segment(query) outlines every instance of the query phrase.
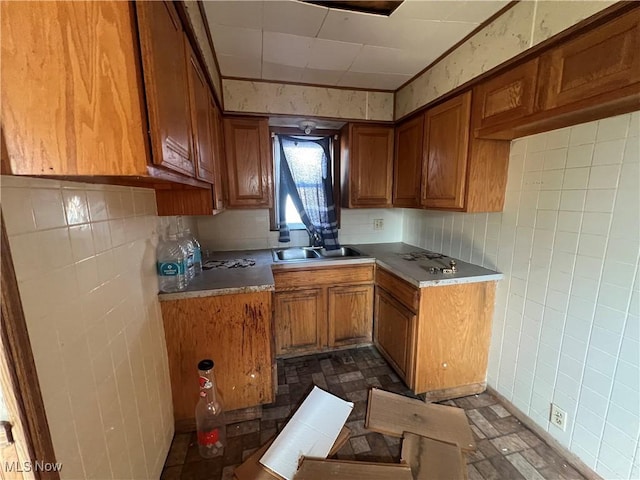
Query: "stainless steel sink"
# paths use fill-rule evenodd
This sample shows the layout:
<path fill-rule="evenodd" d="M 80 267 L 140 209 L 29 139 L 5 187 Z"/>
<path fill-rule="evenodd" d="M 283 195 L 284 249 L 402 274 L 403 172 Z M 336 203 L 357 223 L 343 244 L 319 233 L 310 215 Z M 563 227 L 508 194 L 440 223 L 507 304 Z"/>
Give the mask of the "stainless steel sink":
<path fill-rule="evenodd" d="M 343 247 L 333 250 L 328 250 L 324 248 L 320 249 L 319 252 L 321 256 L 333 258 L 338 257 L 357 257 L 362 256 L 362 253 L 355 249 L 351 247 Z"/>
<path fill-rule="evenodd" d="M 273 254 L 274 260 L 279 261 L 295 260 L 314 259 L 318 259 L 319 255 L 316 251 L 312 249 L 302 248 L 289 248 L 287 249 L 279 249 L 273 250 Z"/>
<path fill-rule="evenodd" d="M 272 250 L 274 261 L 290 261 L 313 260 L 328 260 L 352 257 L 357 257 L 366 256 L 354 248 L 346 246 L 333 250 L 328 250 L 324 248 L 300 247 L 295 247 L 283 249 L 276 249 Z"/>

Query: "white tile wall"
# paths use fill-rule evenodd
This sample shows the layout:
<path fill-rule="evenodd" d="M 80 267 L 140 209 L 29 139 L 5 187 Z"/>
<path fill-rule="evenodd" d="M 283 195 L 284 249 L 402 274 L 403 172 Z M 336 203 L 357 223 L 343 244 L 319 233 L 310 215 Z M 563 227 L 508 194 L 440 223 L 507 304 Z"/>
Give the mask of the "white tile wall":
<path fill-rule="evenodd" d="M 278 243 L 278 232 L 269 230 L 269 211 L 264 208 L 254 210 L 228 210 L 213 217 L 191 217 L 197 219 L 199 239 L 204 249 L 221 250 L 262 249 L 277 247 L 302 246 L 308 245 L 309 241 L 306 231 L 291 231 L 291 243 Z M 339 241 L 344 244 L 394 242 L 399 242 L 402 238 L 403 210 L 394 209 L 341 209 L 341 227 L 339 231 Z M 377 231 L 373 229 L 373 219 L 384 219 L 384 229 Z"/>
<path fill-rule="evenodd" d="M 0 198 L 40 384 L 57 460 L 63 463 L 61 479 L 92 479 L 159 478 L 173 434 L 173 417 L 166 348 L 161 314 L 157 298 L 157 281 L 155 273 L 155 250 L 158 220 L 153 190 L 2 176 Z"/>
<path fill-rule="evenodd" d="M 639 479 L 640 399 L 640 345 L 639 341 L 640 281 L 639 267 L 640 255 L 640 112 L 629 114 L 512 141 L 505 208 L 502 213 L 468 214 L 404 210 L 403 241 L 505 272 L 505 278 L 498 286 L 489 364 L 488 382 L 604 478 Z M 550 402 L 554 402 L 569 414 L 566 433 L 548 423 Z"/>

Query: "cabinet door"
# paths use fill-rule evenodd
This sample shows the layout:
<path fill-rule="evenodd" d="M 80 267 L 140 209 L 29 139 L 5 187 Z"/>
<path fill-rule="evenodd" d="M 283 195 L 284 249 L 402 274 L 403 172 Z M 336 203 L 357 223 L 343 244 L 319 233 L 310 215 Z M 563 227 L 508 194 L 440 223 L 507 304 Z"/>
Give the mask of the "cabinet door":
<path fill-rule="evenodd" d="M 473 101 L 477 108 L 478 113 L 477 128 L 483 128 L 520 119 L 534 112 L 538 67 L 538 58 L 535 58 L 479 85 L 474 91 L 474 97 Z"/>
<path fill-rule="evenodd" d="M 479 282 L 473 283 L 435 287 L 424 289 L 420 310 L 420 319 L 416 336 L 416 366 L 413 389 L 417 393 L 438 391 L 482 384 L 486 379 L 491 328 L 495 298 L 495 282 Z"/>
<path fill-rule="evenodd" d="M 137 40 L 130 2 L 4 2 L 0 3 L 0 42 L 2 65 L 0 80 L 1 106 L 0 110 L 3 138 L 2 173 L 21 175 L 99 175 L 109 176 L 146 175 L 148 164 L 146 115 L 141 102 L 141 90 L 137 79 L 139 60 L 136 51 Z"/>
<path fill-rule="evenodd" d="M 393 189 L 393 205 L 397 207 L 420 207 L 420 185 L 422 165 L 424 124 L 424 114 L 404 122 L 396 127 L 395 136 L 394 178 Z"/>
<path fill-rule="evenodd" d="M 464 208 L 464 201 L 470 121 L 471 92 L 467 92 L 426 111 L 425 122 L 424 149 L 424 157 L 422 183 L 422 205 L 426 207 L 460 209 Z"/>
<path fill-rule="evenodd" d="M 596 95 L 609 94 L 614 98 L 618 96 L 622 97 L 626 95 L 623 89 L 640 82 L 640 55 L 638 51 L 640 44 L 640 10 L 636 9 L 627 14 L 604 25 L 582 35 L 551 50 L 542 56 L 541 63 L 539 89 L 540 102 L 545 110 L 556 108 L 585 100 Z"/>
<path fill-rule="evenodd" d="M 326 326 L 325 297 L 323 289 L 311 289 L 302 291 L 288 292 L 276 292 L 275 297 L 275 332 L 276 354 L 284 354 L 318 350 L 326 344 Z"/>
<path fill-rule="evenodd" d="M 226 206 L 226 188 L 224 180 L 225 167 L 224 152 L 224 139 L 222 117 L 220 110 L 214 100 L 212 94 L 209 97 L 209 110 L 213 139 L 213 162 L 214 176 L 213 197 L 214 209 L 217 213 L 223 210 Z"/>
<path fill-rule="evenodd" d="M 345 286 L 332 287 L 328 289 L 328 343 L 330 347 L 370 342 L 372 333 L 373 295 L 373 286 L 369 285 Z"/>
<path fill-rule="evenodd" d="M 179 18 L 172 3 L 167 1 L 151 2 L 135 2 L 137 13 L 146 95 L 149 117 L 153 162 L 190 176 L 195 173 L 191 143 L 190 112 L 187 79 L 187 66 L 184 43 L 186 41 Z"/>
<path fill-rule="evenodd" d="M 272 175 L 271 144 L 267 119 L 243 118 L 224 118 L 224 127 L 228 196 L 228 207 L 272 207 Z"/>
<path fill-rule="evenodd" d="M 349 202 L 349 207 L 392 207 L 393 153 L 393 126 L 352 125 L 350 133 L 350 160 L 349 173 L 350 177 Z"/>
<path fill-rule="evenodd" d="M 188 63 L 188 70 L 190 105 L 194 155 L 196 162 L 196 178 L 214 184 L 213 162 L 214 158 L 213 132 L 212 117 L 210 113 L 210 97 L 209 88 L 195 54 L 188 41 L 185 39 L 185 46 Z"/>
<path fill-rule="evenodd" d="M 215 375 L 225 403 L 225 409 L 234 410 L 274 402 L 273 380 L 274 366 L 271 337 L 272 301 L 271 291 L 163 301 L 160 305 L 162 312 L 173 401 L 174 417 L 177 422 L 193 420 L 198 383 L 197 364 L 202 358 L 212 358 L 215 362 Z"/>
<path fill-rule="evenodd" d="M 374 331 L 374 341 L 385 356 L 393 365 L 410 387 L 413 383 L 414 347 L 414 332 L 416 324 L 416 315 L 405 307 L 383 290 L 378 287 L 376 294 Z"/>

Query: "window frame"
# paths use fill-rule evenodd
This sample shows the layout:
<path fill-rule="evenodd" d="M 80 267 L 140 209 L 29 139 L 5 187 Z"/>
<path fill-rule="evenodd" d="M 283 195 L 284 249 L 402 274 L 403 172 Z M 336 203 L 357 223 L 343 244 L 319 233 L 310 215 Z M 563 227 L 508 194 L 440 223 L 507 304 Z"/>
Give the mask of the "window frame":
<path fill-rule="evenodd" d="M 277 194 L 278 190 L 277 182 L 279 182 L 279 178 L 276 174 L 277 171 L 275 163 L 276 159 L 275 153 L 276 143 L 276 135 L 288 135 L 304 137 L 312 137 L 327 136 L 332 137 L 332 169 L 333 193 L 337 224 L 338 230 L 340 227 L 341 216 L 340 207 L 341 203 L 340 180 L 341 171 L 340 164 L 340 130 L 322 129 L 316 130 L 307 135 L 298 128 L 290 127 L 270 127 L 271 146 L 272 158 L 272 167 L 274 183 L 273 194 L 273 205 L 269 210 L 269 215 L 270 231 L 279 231 L 279 225 L 276 217 L 277 205 L 279 199 Z M 306 230 L 306 228 L 292 228 L 291 231 L 302 230 Z"/>

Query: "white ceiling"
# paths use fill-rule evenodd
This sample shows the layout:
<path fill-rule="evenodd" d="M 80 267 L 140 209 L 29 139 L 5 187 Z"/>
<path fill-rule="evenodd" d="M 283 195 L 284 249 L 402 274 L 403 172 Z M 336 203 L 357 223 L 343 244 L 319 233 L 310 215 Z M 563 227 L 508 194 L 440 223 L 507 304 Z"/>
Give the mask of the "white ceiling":
<path fill-rule="evenodd" d="M 294 0 L 242 0 L 230 1 L 204 0 L 204 6 L 221 72 L 224 77 L 236 77 L 306 83 L 322 85 L 394 90 L 421 70 L 508 3 L 508 0 L 405 0 L 390 17 L 331 9 Z"/>

